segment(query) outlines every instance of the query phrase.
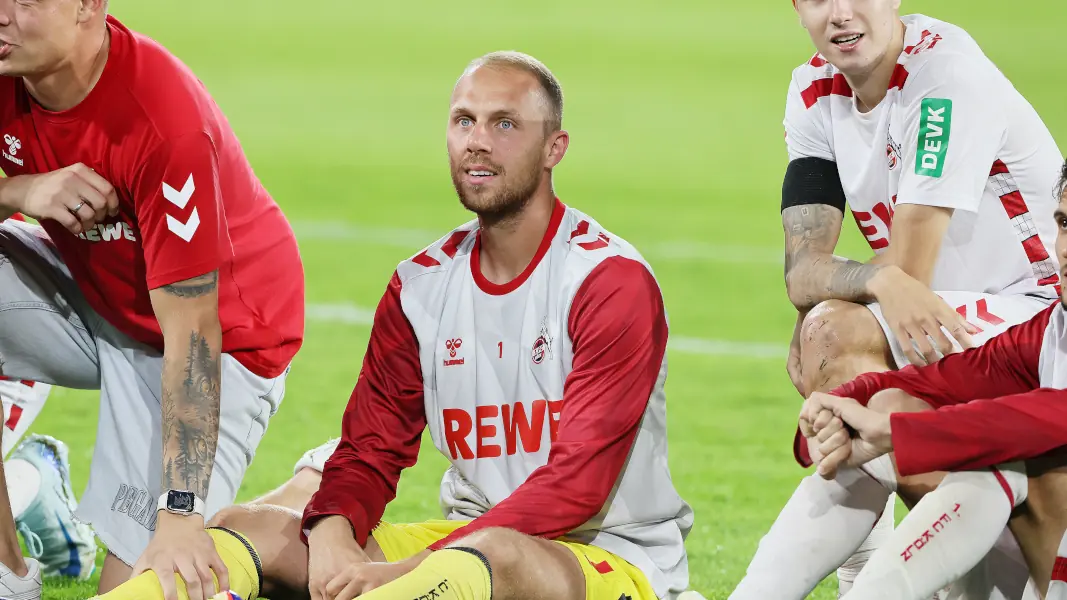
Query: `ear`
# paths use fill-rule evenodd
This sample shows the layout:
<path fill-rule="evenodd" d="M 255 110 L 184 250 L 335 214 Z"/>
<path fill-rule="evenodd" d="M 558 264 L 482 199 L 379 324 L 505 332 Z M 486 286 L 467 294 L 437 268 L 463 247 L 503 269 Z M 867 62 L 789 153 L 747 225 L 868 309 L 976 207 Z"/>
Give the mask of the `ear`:
<path fill-rule="evenodd" d="M 545 168 L 552 169 L 561 162 L 564 157 L 569 146 L 569 133 L 564 130 L 560 130 L 551 134 L 546 142 L 547 155 L 545 161 Z"/>
<path fill-rule="evenodd" d="M 98 16 L 106 14 L 108 0 L 79 0 L 78 14 L 77 17 L 79 23 L 85 23 L 89 22 Z"/>

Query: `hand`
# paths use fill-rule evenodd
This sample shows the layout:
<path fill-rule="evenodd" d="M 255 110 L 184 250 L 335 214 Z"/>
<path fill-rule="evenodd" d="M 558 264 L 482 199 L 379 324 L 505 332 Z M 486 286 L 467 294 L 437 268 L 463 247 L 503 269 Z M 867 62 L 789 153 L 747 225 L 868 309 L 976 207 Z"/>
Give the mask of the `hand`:
<path fill-rule="evenodd" d="M 905 355 L 911 363 L 920 366 L 937 362 L 938 354 L 947 355 L 955 352 L 952 339 L 959 343 L 962 349 L 974 347 L 974 343 L 970 336 L 978 331 L 940 297 L 923 284 L 895 267 L 887 267 L 880 270 L 871 283 L 871 288 L 882 310 L 883 315 L 892 333 L 898 340 Z M 949 332 L 950 337 L 945 335 L 942 326 Z"/>
<path fill-rule="evenodd" d="M 371 562 L 369 558 L 357 542 L 349 521 L 343 516 L 332 515 L 324 518 L 314 523 L 308 536 L 309 560 L 308 568 L 309 592 L 312 600 L 332 600 L 334 596 L 328 593 L 328 586 L 350 566 Z M 340 590 L 329 589 L 335 592 Z"/>
<path fill-rule="evenodd" d="M 185 583 L 190 600 L 208 600 L 219 591 L 229 590 L 228 570 L 215 549 L 214 542 L 205 530 L 202 517 L 195 515 L 185 516 L 159 511 L 155 533 L 146 549 L 134 566 L 131 579 L 148 570 L 152 570 L 158 577 L 166 600 L 178 600 L 175 575 L 179 575 Z M 217 589 L 212 577 L 213 573 L 218 579 Z"/>
<path fill-rule="evenodd" d="M 800 334 L 805 316 L 807 312 L 799 312 L 793 335 L 789 348 L 787 360 L 787 372 L 793 385 L 802 396 L 805 395 L 803 384 L 801 357 Z"/>
<path fill-rule="evenodd" d="M 335 577 L 326 587 L 327 600 L 350 600 L 387 584 L 414 570 L 430 554 L 428 550 L 402 561 L 395 563 L 382 563 L 372 562 L 350 565 Z"/>
<path fill-rule="evenodd" d="M 817 468 L 820 475 L 827 479 L 835 478 L 837 470 L 842 465 L 859 466 L 893 450 L 890 415 L 867 409 L 851 398 L 843 398 L 826 394 L 814 394 L 805 404 L 808 419 L 812 413 L 821 415 L 830 410 L 835 418 L 812 422 L 811 429 L 814 433 L 822 459 Z"/>
<path fill-rule="evenodd" d="M 3 188 L 3 204 L 38 220 L 51 219 L 57 221 L 75 235 L 79 235 L 110 216 L 118 215 L 118 196 L 113 186 L 89 167 L 80 163 L 48 173 L 13 177 Z"/>

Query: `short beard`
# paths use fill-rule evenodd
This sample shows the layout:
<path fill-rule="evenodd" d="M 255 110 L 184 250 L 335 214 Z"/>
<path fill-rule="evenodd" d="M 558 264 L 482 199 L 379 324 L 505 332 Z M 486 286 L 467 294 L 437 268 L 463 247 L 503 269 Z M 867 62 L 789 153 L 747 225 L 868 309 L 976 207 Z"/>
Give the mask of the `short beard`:
<path fill-rule="evenodd" d="M 463 169 L 452 171 L 453 184 L 462 205 L 468 210 L 476 214 L 482 227 L 490 227 L 512 220 L 523 212 L 535 193 L 540 183 L 540 173 L 532 172 L 530 177 L 513 182 L 517 185 L 505 185 L 501 191 L 491 196 L 483 196 L 479 198 L 467 195 L 460 180 Z"/>

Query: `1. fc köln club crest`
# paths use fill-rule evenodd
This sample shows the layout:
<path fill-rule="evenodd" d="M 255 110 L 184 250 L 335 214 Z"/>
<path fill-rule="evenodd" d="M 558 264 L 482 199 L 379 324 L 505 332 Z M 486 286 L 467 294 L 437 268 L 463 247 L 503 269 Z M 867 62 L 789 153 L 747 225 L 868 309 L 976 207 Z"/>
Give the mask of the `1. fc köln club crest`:
<path fill-rule="evenodd" d="M 540 364 L 544 361 L 546 357 L 551 358 L 552 348 L 552 337 L 550 336 L 547 324 L 547 316 L 542 321 L 539 332 L 539 336 L 535 341 L 532 348 L 532 360 L 534 364 Z"/>

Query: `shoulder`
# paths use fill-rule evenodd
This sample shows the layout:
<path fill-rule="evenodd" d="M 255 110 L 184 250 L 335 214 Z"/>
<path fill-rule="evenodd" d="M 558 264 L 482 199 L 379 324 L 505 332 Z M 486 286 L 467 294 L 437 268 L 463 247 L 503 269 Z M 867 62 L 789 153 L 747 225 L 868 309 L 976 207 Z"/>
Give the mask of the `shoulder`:
<path fill-rule="evenodd" d="M 478 220 L 472 220 L 458 227 L 426 247 L 418 253 L 400 263 L 397 268 L 396 273 L 399 282 L 403 284 L 417 277 L 428 274 L 444 272 L 452 267 L 458 257 L 469 255 L 473 249 L 478 227 Z"/>
<path fill-rule="evenodd" d="M 220 113 L 206 88 L 189 67 L 163 46 L 146 35 L 130 30 L 113 17 L 108 16 L 108 26 L 112 35 L 112 43 L 118 45 L 122 81 L 121 85 L 127 105 L 122 110 L 126 119 L 138 117 L 163 140 L 200 132 L 212 134 L 219 128 Z"/>
<path fill-rule="evenodd" d="M 1000 73 L 969 34 L 957 26 L 920 15 L 910 15 L 904 18 L 909 27 L 900 63 L 907 74 L 906 81 L 902 88 L 902 97 L 905 102 L 923 98 L 932 90 L 974 92 L 981 93 L 992 90 L 1001 78 Z"/>
<path fill-rule="evenodd" d="M 800 65 L 793 70 L 788 96 L 790 102 L 802 105 L 805 109 L 810 109 L 816 105 L 820 99 L 825 98 L 833 94 L 846 95 L 851 95 L 851 91 L 843 75 L 820 55 L 816 54 L 806 62 Z"/>
<path fill-rule="evenodd" d="M 590 216 L 574 208 L 567 207 L 558 231 L 553 242 L 554 251 L 563 255 L 563 263 L 567 276 L 579 289 L 588 287 L 595 282 L 597 286 L 620 290 L 633 287 L 648 288 L 650 284 L 659 292 L 653 270 L 639 251 L 625 239 L 611 232 Z"/>

